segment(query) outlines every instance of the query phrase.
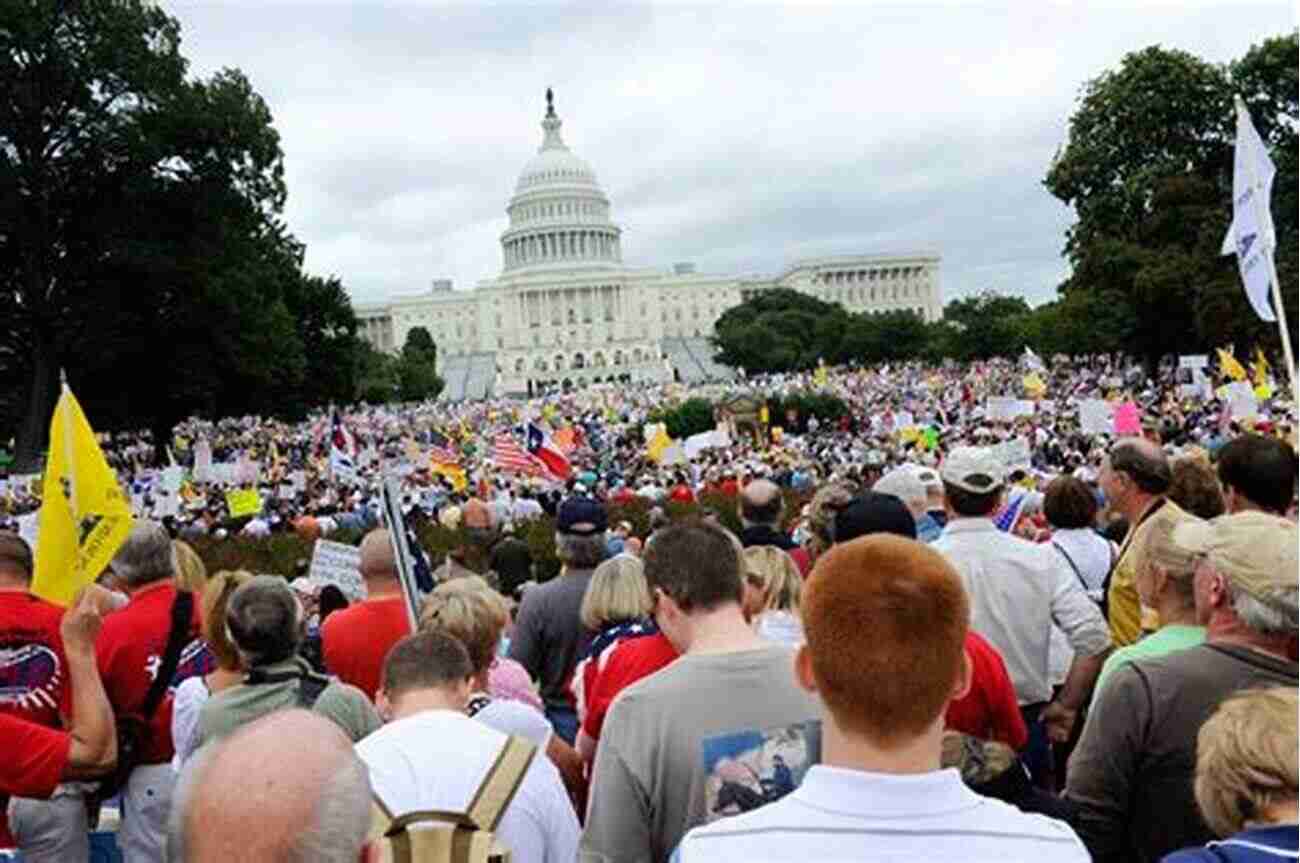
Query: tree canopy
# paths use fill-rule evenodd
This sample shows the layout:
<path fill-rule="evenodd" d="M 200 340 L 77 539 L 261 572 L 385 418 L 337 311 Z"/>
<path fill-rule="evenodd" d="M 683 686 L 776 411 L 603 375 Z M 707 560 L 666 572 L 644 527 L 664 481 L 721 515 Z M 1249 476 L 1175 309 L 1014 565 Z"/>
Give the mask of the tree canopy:
<path fill-rule="evenodd" d="M 286 195 L 281 148 L 268 106 L 239 70 L 226 69 L 205 80 L 187 80 L 178 23 L 149 0 L 84 3 L 18 0 L 0 6 L 0 329 L 0 365 L 11 384 L 0 396 L 0 437 L 17 431 L 17 466 L 32 467 L 43 447 L 61 368 L 99 428 L 150 425 L 159 436 L 188 413 L 302 415 L 310 405 L 353 395 L 357 368 L 356 321 L 342 284 L 302 273 L 302 246 L 289 234 L 280 218 Z"/>
<path fill-rule="evenodd" d="M 1048 169 L 1045 188 L 1076 211 L 1077 221 L 1067 232 L 1064 252 L 1073 270 L 1061 288 L 1062 302 L 1057 314 L 1110 310 L 1095 331 L 1106 343 L 1149 357 L 1229 342 L 1276 344 L 1277 334 L 1260 325 L 1243 295 L 1233 257 L 1220 255 L 1220 246 L 1231 219 L 1233 146 L 1236 134 L 1232 94 L 1241 93 L 1277 167 L 1271 207 L 1279 241 L 1276 258 L 1280 284 L 1294 286 L 1296 279 L 1297 224 L 1297 38 L 1295 33 L 1263 42 L 1227 66 L 1213 65 L 1190 54 L 1154 46 L 1125 56 L 1118 66 L 1087 82 L 1069 126 L 1069 140 Z M 1292 329 L 1296 328 L 1296 291 L 1284 290 Z"/>

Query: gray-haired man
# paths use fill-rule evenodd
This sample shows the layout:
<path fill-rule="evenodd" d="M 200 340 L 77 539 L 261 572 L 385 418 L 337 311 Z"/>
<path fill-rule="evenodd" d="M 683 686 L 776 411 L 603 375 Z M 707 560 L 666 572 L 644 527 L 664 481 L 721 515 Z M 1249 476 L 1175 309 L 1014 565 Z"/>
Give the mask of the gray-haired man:
<path fill-rule="evenodd" d="M 591 635 L 580 621 L 580 608 L 594 568 L 605 559 L 607 552 L 607 515 L 603 504 L 589 498 L 572 498 L 561 503 L 557 517 L 556 550 L 564 568 L 558 577 L 525 593 L 518 615 L 510 649 L 511 658 L 521 663 L 533 678 L 539 680 L 547 717 L 557 734 L 569 744 L 573 744 L 577 730 L 577 717 L 565 689 L 581 650 Z"/>
<path fill-rule="evenodd" d="M 303 631 L 302 609 L 285 580 L 274 576 L 258 576 L 235 590 L 227 605 L 227 627 L 248 673 L 244 683 L 217 693 L 204 704 L 199 717 L 197 740 L 199 746 L 222 738 L 249 722 L 274 712 L 295 707 L 306 707 L 334 722 L 354 743 L 381 726 L 380 720 L 365 694 L 355 687 L 314 674 L 306 660 L 297 654 Z"/>

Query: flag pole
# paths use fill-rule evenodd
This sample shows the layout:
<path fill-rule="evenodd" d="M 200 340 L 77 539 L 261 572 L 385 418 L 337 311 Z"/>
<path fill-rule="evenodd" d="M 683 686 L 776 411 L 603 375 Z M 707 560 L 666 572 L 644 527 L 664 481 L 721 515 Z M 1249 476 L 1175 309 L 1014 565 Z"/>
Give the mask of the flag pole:
<path fill-rule="evenodd" d="M 1300 412 L 1300 387 L 1297 382 L 1295 363 L 1285 309 L 1277 275 L 1274 257 L 1276 249 L 1276 234 L 1273 238 L 1274 246 L 1267 251 L 1268 272 L 1275 310 L 1291 392 L 1293 409 Z M 1254 157 L 1246 159 L 1250 177 L 1253 203 L 1256 213 L 1257 224 L 1261 226 L 1269 225 L 1272 221 L 1268 211 L 1269 203 L 1259 193 L 1258 165 Z M 1240 94 L 1235 94 L 1235 109 L 1249 117 L 1248 109 Z"/>

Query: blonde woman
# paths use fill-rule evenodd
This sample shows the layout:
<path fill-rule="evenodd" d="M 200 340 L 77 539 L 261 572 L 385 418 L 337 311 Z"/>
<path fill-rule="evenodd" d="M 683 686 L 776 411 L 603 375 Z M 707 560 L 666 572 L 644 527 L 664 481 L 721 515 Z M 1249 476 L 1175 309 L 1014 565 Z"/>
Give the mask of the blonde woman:
<path fill-rule="evenodd" d="M 202 593 L 207 583 L 207 572 L 206 567 L 201 558 L 188 543 L 180 540 L 173 540 L 172 545 L 175 564 L 175 583 L 178 590 L 191 592 L 197 597 Z"/>
<path fill-rule="evenodd" d="M 622 553 L 606 560 L 595 568 L 580 607 L 580 621 L 594 636 L 580 655 L 571 679 L 570 685 L 580 728 L 587 715 L 587 697 L 612 650 L 624 640 L 654 634 L 659 631 L 649 616 L 653 606 L 641 559 Z M 583 752 L 583 744 L 579 743 L 579 751 Z"/>
<path fill-rule="evenodd" d="M 174 694 L 172 721 L 172 734 L 175 751 L 173 765 L 178 771 L 193 753 L 199 716 L 202 707 L 211 695 L 243 682 L 243 674 L 238 651 L 229 637 L 226 620 L 227 601 L 236 588 L 253 578 L 251 573 L 244 571 L 224 571 L 216 573 L 203 587 L 200 598 L 201 618 L 201 638 L 215 661 L 215 668 L 207 674 L 189 677 L 178 686 Z"/>
<path fill-rule="evenodd" d="M 742 606 L 746 618 L 759 636 L 765 640 L 796 647 L 804 643 L 804 637 L 799 611 L 799 603 L 802 581 L 797 566 L 788 553 L 774 546 L 756 546 L 744 550 L 745 573 Z"/>
<path fill-rule="evenodd" d="M 540 710 L 513 700 L 492 697 L 489 691 L 489 678 L 508 614 L 503 598 L 479 577 L 463 577 L 439 584 L 422 605 L 419 623 L 420 631 L 438 630 L 455 638 L 463 644 L 470 658 L 473 671 L 470 696 L 465 708 L 468 715 L 501 732 L 521 736 L 537 745 L 558 768 L 568 788 L 577 789 L 584 784 L 582 763 L 574 749 L 552 732 L 551 724 Z"/>
<path fill-rule="evenodd" d="M 1183 549 L 1172 541 L 1174 530 L 1183 525 L 1204 524 L 1203 520 L 1175 506 L 1163 506 L 1149 518 L 1140 544 L 1135 547 L 1134 584 L 1142 607 L 1154 610 L 1160 623 L 1158 630 L 1134 644 L 1118 648 L 1106 660 L 1094 686 L 1094 702 L 1106 681 L 1117 668 L 1136 659 L 1158 656 L 1193 647 L 1205 642 L 1206 628 L 1197 624 L 1193 577 L 1200 556 Z"/>
<path fill-rule="evenodd" d="M 1300 838 L 1298 802 L 1300 783 L 1297 713 L 1300 709 L 1300 698 L 1294 686 L 1243 691 L 1225 700 L 1200 729 L 1197 739 L 1197 760 L 1194 788 L 1198 805 L 1209 827 L 1224 839 L 1208 843 L 1205 848 L 1187 849 L 1163 857 L 1164 863 L 1260 863 L 1297 859 Z"/>
<path fill-rule="evenodd" d="M 505 655 L 512 618 L 512 606 L 510 600 L 493 588 L 482 575 L 461 576 L 456 586 L 466 589 L 472 589 L 482 593 L 497 610 L 500 623 L 497 649 L 488 672 L 486 692 L 491 698 L 520 702 L 544 713 L 543 701 L 527 672 L 521 664 Z"/>

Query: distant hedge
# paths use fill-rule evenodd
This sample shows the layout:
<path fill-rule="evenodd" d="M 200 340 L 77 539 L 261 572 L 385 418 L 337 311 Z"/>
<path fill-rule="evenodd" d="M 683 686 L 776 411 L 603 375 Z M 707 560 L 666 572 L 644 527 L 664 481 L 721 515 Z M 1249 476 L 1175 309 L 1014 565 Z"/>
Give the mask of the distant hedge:
<path fill-rule="evenodd" d="M 312 556 L 313 543 L 293 533 L 279 533 L 266 537 L 251 537 L 233 532 L 226 538 L 201 537 L 190 542 L 211 573 L 228 569 L 244 569 L 257 573 L 276 574 L 293 579 L 300 564 L 305 568 Z M 555 523 L 551 516 L 543 516 L 517 526 L 515 534 L 528 543 L 533 556 L 535 577 L 542 582 L 557 575 L 561 566 L 555 555 L 554 537 Z M 718 493 L 704 495 L 694 504 L 668 502 L 664 510 L 673 521 L 714 512 L 721 524 L 736 532 L 740 531 L 735 498 Z M 415 527 L 416 535 L 435 566 L 442 563 L 448 552 L 464 542 L 466 537 L 462 530 L 450 530 L 433 521 L 422 521 Z M 608 514 L 611 526 L 623 520 L 630 521 L 637 536 L 648 536 L 651 503 L 639 498 L 629 504 L 610 504 Z M 359 544 L 362 534 L 356 531 L 342 531 L 328 536 L 332 540 L 354 545 Z M 787 497 L 787 516 L 794 516 L 803 502 L 791 492 Z"/>

